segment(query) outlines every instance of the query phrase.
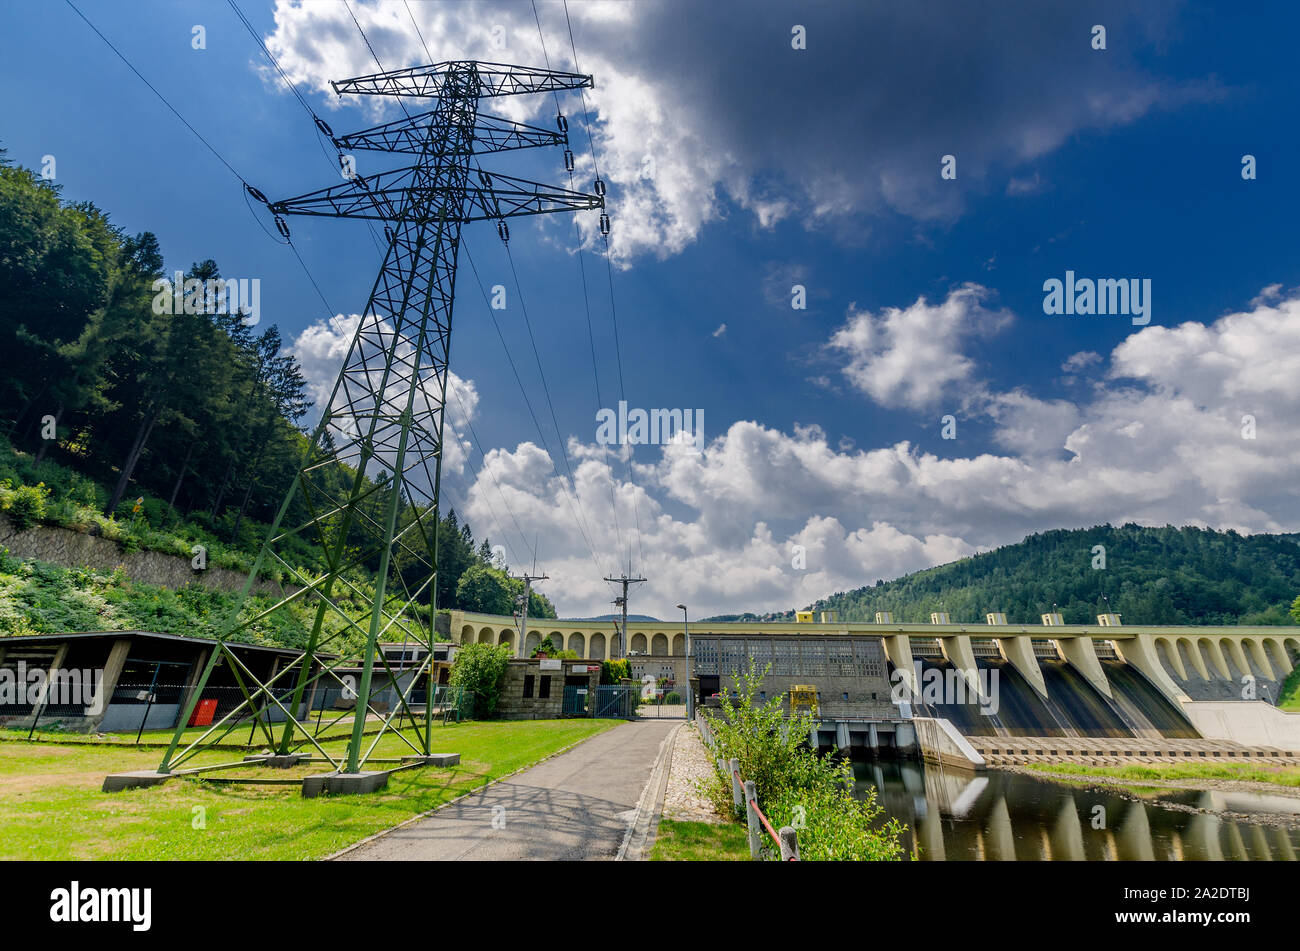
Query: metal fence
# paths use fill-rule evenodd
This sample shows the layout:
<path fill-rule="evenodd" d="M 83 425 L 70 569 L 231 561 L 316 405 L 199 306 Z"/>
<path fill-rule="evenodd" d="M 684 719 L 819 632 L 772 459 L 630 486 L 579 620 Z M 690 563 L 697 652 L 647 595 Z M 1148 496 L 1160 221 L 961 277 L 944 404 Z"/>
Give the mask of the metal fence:
<path fill-rule="evenodd" d="M 617 718 L 630 719 L 635 718 L 640 701 L 640 688 L 636 686 L 614 685 L 602 685 L 597 687 L 590 703 L 590 715 L 597 718 Z"/>
<path fill-rule="evenodd" d="M 744 780 L 740 773 L 739 762 L 735 757 L 727 760 L 720 756 L 715 737 L 706 716 L 698 714 L 695 722 L 705 745 L 715 757 L 715 766 L 719 774 L 731 788 L 733 804 L 737 817 L 743 816 L 746 821 L 751 859 L 758 860 L 779 857 L 781 861 L 800 861 L 797 830 L 788 825 L 776 830 L 761 809 L 757 799 L 754 782 Z"/>
<path fill-rule="evenodd" d="M 88 705 L 47 702 L 35 704 L 7 704 L 0 706 L 0 718 L 10 729 L 23 730 L 30 736 L 37 732 L 86 732 L 88 722 L 97 719 L 96 733 L 134 734 L 136 742 L 157 741 L 157 736 L 146 738 L 144 734 L 175 730 L 196 683 L 119 683 L 101 710 Z M 254 699 L 255 710 L 247 706 L 222 723 L 248 699 L 241 687 L 206 685 L 196 701 L 186 726 L 202 730 L 219 723 L 221 732 L 231 734 L 230 742 L 252 744 L 257 740 L 259 710 L 262 723 L 284 724 L 293 705 L 294 683 L 260 692 Z M 350 724 L 356 705 L 356 692 L 344 685 L 307 687 L 294 717 L 318 737 L 340 722 Z M 371 717 L 393 715 L 394 726 L 408 719 L 407 709 L 422 723 L 428 698 L 427 688 L 411 688 L 403 710 L 399 688 L 389 685 L 370 694 Z M 432 696 L 432 714 L 440 723 L 473 718 L 475 694 L 460 687 L 438 685 Z M 246 728 L 248 734 L 235 736 Z"/>

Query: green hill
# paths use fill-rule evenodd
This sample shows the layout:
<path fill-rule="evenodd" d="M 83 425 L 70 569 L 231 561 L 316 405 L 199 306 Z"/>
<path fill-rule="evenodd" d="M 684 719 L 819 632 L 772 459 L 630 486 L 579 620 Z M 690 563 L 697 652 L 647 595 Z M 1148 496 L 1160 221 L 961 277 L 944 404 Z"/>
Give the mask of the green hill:
<path fill-rule="evenodd" d="M 815 610 L 837 610 L 841 620 L 871 621 L 877 611 L 889 611 L 898 621 L 929 621 L 930 612 L 946 611 L 954 622 L 983 622 L 988 612 L 1005 612 L 1009 621 L 1037 623 L 1055 605 L 1066 623 L 1086 623 L 1108 610 L 1122 614 L 1124 624 L 1295 624 L 1288 612 L 1300 591 L 1300 534 L 1242 534 L 1189 527 L 1148 528 L 1130 524 L 1045 532 L 970 558 L 827 597 L 810 606 Z M 1097 545 L 1105 548 L 1105 568 L 1093 568 Z"/>

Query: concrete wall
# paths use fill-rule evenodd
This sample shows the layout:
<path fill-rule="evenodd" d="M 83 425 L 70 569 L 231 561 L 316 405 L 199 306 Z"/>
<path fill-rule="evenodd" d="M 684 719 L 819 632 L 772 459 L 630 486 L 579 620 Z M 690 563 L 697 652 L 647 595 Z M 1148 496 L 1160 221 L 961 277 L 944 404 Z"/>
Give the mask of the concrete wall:
<path fill-rule="evenodd" d="M 1203 738 L 1227 740 L 1250 746 L 1267 746 L 1287 750 L 1300 751 L 1300 713 L 1284 712 L 1263 701 L 1191 701 L 1182 703 L 1180 709 Z"/>
<path fill-rule="evenodd" d="M 915 727 L 922 755 L 925 760 L 965 769 L 985 769 L 986 763 L 982 756 L 948 720 L 932 718 L 914 718 L 912 722 Z"/>
<path fill-rule="evenodd" d="M 8 548 L 13 557 L 38 560 L 65 567 L 85 567 L 109 572 L 120 566 L 132 580 L 174 589 L 195 583 L 214 589 L 233 593 L 242 590 L 247 577 L 244 573 L 209 564 L 205 570 L 194 571 L 190 558 L 153 551 L 128 551 L 113 540 L 58 527 L 36 526 L 18 533 L 7 517 L 0 513 L 0 546 Z M 279 584 L 260 580 L 255 586 L 257 593 L 278 594 L 281 590 Z"/>

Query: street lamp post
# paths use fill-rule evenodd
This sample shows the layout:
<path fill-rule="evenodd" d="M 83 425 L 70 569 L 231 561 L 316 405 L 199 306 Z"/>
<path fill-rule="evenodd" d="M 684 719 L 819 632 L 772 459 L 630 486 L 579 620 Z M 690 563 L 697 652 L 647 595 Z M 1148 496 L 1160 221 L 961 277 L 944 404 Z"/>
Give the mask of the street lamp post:
<path fill-rule="evenodd" d="M 691 680 L 691 642 L 689 628 L 687 606 L 679 603 L 677 607 L 683 611 L 683 622 L 685 638 L 686 654 L 687 696 L 687 708 L 686 715 L 688 720 L 693 719 L 695 702 L 694 691 Z"/>

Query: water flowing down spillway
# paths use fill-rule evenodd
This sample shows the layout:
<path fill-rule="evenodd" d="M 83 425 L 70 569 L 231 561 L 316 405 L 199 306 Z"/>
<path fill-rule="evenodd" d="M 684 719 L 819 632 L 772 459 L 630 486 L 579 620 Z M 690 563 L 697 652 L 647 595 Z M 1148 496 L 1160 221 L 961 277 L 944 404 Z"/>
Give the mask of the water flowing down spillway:
<path fill-rule="evenodd" d="M 1006 735 L 998 716 L 982 712 L 978 698 L 970 695 L 970 691 L 963 690 L 964 702 L 913 702 L 914 713 L 920 716 L 947 719 L 962 733 L 968 735 Z M 944 684 L 951 684 L 956 676 L 956 669 L 950 661 L 926 658 L 917 658 L 921 668 L 921 694 L 923 699 L 928 695 L 924 685 L 937 675 Z M 956 699 L 949 694 L 945 694 L 945 699 Z"/>
<path fill-rule="evenodd" d="M 1120 660 L 1101 661 L 1113 696 L 1107 698 L 1067 661 L 1046 659 L 1038 660 L 1048 694 L 1045 699 L 1009 661 L 980 658 L 976 659 L 982 684 L 996 684 L 996 707 L 983 707 L 972 694 L 959 699 L 945 693 L 944 702 L 914 702 L 915 715 L 948 719 L 962 734 L 974 736 L 1061 736 L 1193 738 L 1197 735 L 1185 718 L 1142 673 Z M 926 679 L 938 675 L 947 683 L 956 672 L 952 662 L 942 659 L 920 658 L 923 698 Z"/>
<path fill-rule="evenodd" d="M 1039 664 L 1047 690 L 1048 702 L 1058 713 L 1058 719 L 1079 735 L 1117 737 L 1138 735 L 1134 725 L 1127 723 L 1113 705 L 1067 662 L 1040 659 Z"/>
<path fill-rule="evenodd" d="M 1065 727 L 1050 707 L 1013 665 L 1006 661 L 977 659 L 977 665 L 997 674 L 998 696 L 998 717 L 1005 730 L 1006 735 L 1023 736 L 1064 735 Z M 978 732 L 972 735 L 989 735 L 988 730 Z"/>
<path fill-rule="evenodd" d="M 1116 698 L 1130 702 L 1150 725 L 1164 737 L 1180 739 L 1195 738 L 1198 734 L 1186 719 L 1145 676 L 1134 668 L 1120 660 L 1102 660 L 1102 666 Z"/>

